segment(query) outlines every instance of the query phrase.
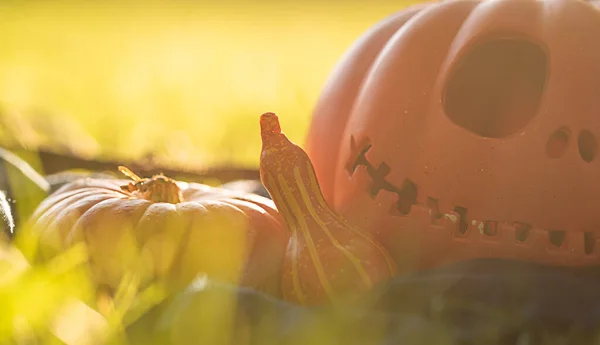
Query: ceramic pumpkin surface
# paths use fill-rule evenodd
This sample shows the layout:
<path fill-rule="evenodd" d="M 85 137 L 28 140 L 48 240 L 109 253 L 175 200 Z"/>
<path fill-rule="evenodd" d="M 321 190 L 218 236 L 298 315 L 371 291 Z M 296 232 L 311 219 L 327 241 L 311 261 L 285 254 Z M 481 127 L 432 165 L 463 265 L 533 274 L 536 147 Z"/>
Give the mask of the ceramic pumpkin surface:
<path fill-rule="evenodd" d="M 302 304 L 317 304 L 329 302 L 354 301 L 363 296 L 379 283 L 396 275 L 396 266 L 386 250 L 368 233 L 349 224 L 344 218 L 333 212 L 323 198 L 313 167 L 307 155 L 300 147 L 288 140 L 281 130 L 277 115 L 273 113 L 264 113 L 260 120 L 262 143 L 260 166 L 261 179 L 281 213 L 291 237 L 284 260 L 282 287 L 283 296 L 287 300 Z"/>
<path fill-rule="evenodd" d="M 396 260 L 407 269 L 424 268 L 472 258 L 494 257 L 530 261 L 554 265 L 580 266 L 600 264 L 600 160 L 597 141 L 600 134 L 600 63 L 600 16 L 597 3 L 572 0 L 530 0 L 468 1 L 458 0 L 419 5 L 400 12 L 377 24 L 352 47 L 336 68 L 316 107 L 306 146 L 328 201 L 354 224 L 369 229 L 386 245 Z"/>
<path fill-rule="evenodd" d="M 142 272 L 144 279 L 166 278 L 175 285 L 185 285 L 197 275 L 203 273 L 214 279 L 260 288 L 271 282 L 278 286 L 280 263 L 287 244 L 288 236 L 281 223 L 272 200 L 252 194 L 245 194 L 195 183 L 186 183 L 158 175 L 151 178 L 141 179 L 125 168 L 120 169 L 135 181 L 112 179 L 81 179 L 63 186 L 39 206 L 31 221 L 33 231 L 39 235 L 41 258 L 47 258 L 75 243 L 84 242 L 89 250 L 93 269 L 98 282 L 115 288 L 128 270 Z"/>

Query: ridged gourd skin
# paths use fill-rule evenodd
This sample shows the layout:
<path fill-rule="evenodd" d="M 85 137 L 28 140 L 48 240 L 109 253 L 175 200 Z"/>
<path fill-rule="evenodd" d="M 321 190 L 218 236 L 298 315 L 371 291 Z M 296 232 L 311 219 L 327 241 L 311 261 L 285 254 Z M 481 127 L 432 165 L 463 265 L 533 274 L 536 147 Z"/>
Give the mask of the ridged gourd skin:
<path fill-rule="evenodd" d="M 249 193 L 243 193 L 196 183 L 180 182 L 158 175 L 151 178 L 134 180 L 85 178 L 66 184 L 41 203 L 30 220 L 29 230 L 39 238 L 38 258 L 45 261 L 77 243 L 84 243 L 89 253 L 92 270 L 98 284 L 115 288 L 127 272 L 134 271 L 141 275 L 142 282 L 159 278 L 176 287 L 184 286 L 203 272 L 213 279 L 257 288 L 279 296 L 279 277 L 283 255 L 289 238 L 273 202 L 269 199 Z"/>
<path fill-rule="evenodd" d="M 403 272 L 432 268 L 476 258 L 498 258 L 569 267 L 600 266 L 600 160 L 598 156 L 600 67 L 600 14 L 598 1 L 560 0 L 500 0 L 494 1 L 450 0 L 415 5 L 392 15 L 376 24 L 361 36 L 342 58 L 332 73 L 317 103 L 304 147 L 312 161 L 326 201 L 353 224 L 369 231 L 385 245 Z"/>
<path fill-rule="evenodd" d="M 331 210 L 323 198 L 311 163 L 305 152 L 297 145 L 291 142 L 281 131 L 277 115 L 273 113 L 265 113 L 261 117 L 262 152 L 260 162 L 261 179 L 281 214 L 291 236 L 284 261 L 282 284 L 283 296 L 286 300 L 305 305 L 311 305 L 329 303 L 355 302 L 366 296 L 374 287 L 396 275 L 396 266 L 386 250 L 368 233 L 352 226 L 343 218 Z"/>

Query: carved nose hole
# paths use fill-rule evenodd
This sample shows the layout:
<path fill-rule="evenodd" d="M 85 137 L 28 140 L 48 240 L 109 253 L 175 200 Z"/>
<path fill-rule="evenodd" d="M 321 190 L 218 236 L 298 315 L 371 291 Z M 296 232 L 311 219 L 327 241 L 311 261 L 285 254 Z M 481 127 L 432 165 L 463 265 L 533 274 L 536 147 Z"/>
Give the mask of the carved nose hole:
<path fill-rule="evenodd" d="M 565 231 L 560 231 L 552 230 L 548 232 L 549 238 L 550 243 L 559 248 L 562 247 L 564 241 L 565 235 Z"/>
<path fill-rule="evenodd" d="M 581 158 L 586 162 L 590 162 L 594 160 L 597 150 L 597 142 L 595 137 L 593 133 L 587 130 L 584 130 L 579 133 L 578 138 L 578 147 Z"/>
<path fill-rule="evenodd" d="M 565 127 L 561 127 L 549 136 L 546 147 L 546 152 L 549 157 L 554 159 L 562 157 L 566 151 L 568 145 L 570 134 L 569 129 Z"/>
<path fill-rule="evenodd" d="M 446 114 L 453 123 L 483 137 L 500 138 L 516 133 L 526 126 L 536 115 L 544 89 L 547 77 L 547 54 L 540 46 L 528 40 L 521 38 L 489 38 L 471 47 L 456 64 L 447 83 L 444 95 L 444 106 Z"/>

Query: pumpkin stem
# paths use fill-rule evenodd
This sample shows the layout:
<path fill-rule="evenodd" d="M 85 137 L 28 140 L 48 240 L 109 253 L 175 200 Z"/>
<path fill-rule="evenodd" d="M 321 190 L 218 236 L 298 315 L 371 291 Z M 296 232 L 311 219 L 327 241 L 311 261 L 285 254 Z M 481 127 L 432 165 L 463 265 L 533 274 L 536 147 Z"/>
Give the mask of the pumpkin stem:
<path fill-rule="evenodd" d="M 182 202 L 183 200 L 181 189 L 177 184 L 175 180 L 167 177 L 162 174 L 155 175 L 151 178 L 141 178 L 126 167 L 119 165 L 118 170 L 126 176 L 132 179 L 135 183 L 131 183 L 121 186 L 122 190 L 134 196 L 139 197 L 154 202 L 160 202 L 176 204 Z"/>

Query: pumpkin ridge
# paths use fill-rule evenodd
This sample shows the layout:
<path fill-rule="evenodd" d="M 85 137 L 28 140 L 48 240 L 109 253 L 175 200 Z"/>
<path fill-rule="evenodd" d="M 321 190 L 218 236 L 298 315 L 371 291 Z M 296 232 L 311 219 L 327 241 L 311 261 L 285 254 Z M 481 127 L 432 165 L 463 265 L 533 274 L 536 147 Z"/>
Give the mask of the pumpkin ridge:
<path fill-rule="evenodd" d="M 38 219 L 40 217 L 44 214 L 57 207 L 57 204 L 62 203 L 66 200 L 69 199 L 69 200 L 77 196 L 80 196 L 85 193 L 91 194 L 96 192 L 92 190 L 82 189 L 78 189 L 69 191 L 63 194 L 56 194 L 49 197 L 42 202 L 31 217 L 32 220 Z"/>
<path fill-rule="evenodd" d="M 91 233 L 81 224 L 83 220 L 89 221 L 90 216 L 96 222 L 98 222 L 97 215 L 91 215 L 90 212 L 94 209 L 100 208 L 106 204 L 124 202 L 128 202 L 129 199 L 115 198 L 111 198 L 95 204 L 82 214 L 72 227 L 70 231 L 65 238 L 65 244 L 72 245 L 82 242 L 88 247 L 92 243 L 94 243 L 93 239 L 89 237 Z M 136 227 L 141 217 L 152 204 L 151 202 L 145 202 L 137 206 L 130 216 L 128 225 L 129 229 L 136 240 L 133 248 L 127 250 L 130 250 L 134 249 L 136 253 L 142 253 L 143 245 L 137 241 Z M 89 263 L 100 268 L 100 272 L 109 269 L 102 263 L 103 259 L 99 258 L 91 252 L 89 252 Z M 109 286 L 116 289 L 116 287 L 106 281 L 99 281 L 100 286 Z M 135 217 L 134 214 L 140 214 L 140 217 Z M 123 279 L 123 275 L 119 278 Z M 107 273 L 101 273 L 102 275 Z M 137 258 L 139 261 L 139 256 Z"/>
<path fill-rule="evenodd" d="M 86 213 L 90 208 L 94 206 L 94 202 L 99 203 L 110 199 L 112 197 L 107 195 L 104 199 L 98 200 L 85 200 L 96 195 L 90 193 L 90 195 L 87 195 L 82 198 L 77 200 L 74 202 L 67 205 L 55 215 L 52 221 L 45 226 L 47 231 L 54 228 L 54 226 L 57 221 L 61 221 L 64 216 L 67 212 L 71 212 L 75 209 L 80 212 L 80 216 Z M 83 204 L 79 207 L 73 206 L 77 203 Z M 72 225 L 71 228 L 65 233 L 70 233 L 72 229 Z"/>
<path fill-rule="evenodd" d="M 90 212 L 95 209 L 100 208 L 106 203 L 117 202 L 116 200 L 120 202 L 127 202 L 127 199 L 123 200 L 116 199 L 107 199 L 100 202 L 96 203 L 82 214 L 72 228 L 71 232 L 66 236 L 66 242 L 69 243 L 75 240 L 75 232 L 81 228 L 80 223 L 90 217 L 91 217 Z M 138 217 L 130 219 L 131 225 L 134 229 L 137 224 L 143 215 L 152 203 L 151 202 L 147 202 L 142 204 L 139 210 L 135 210 L 141 215 Z M 87 231 L 83 230 L 81 235 L 86 236 Z M 136 243 L 137 247 L 136 249 L 140 250 L 140 244 Z"/>
<path fill-rule="evenodd" d="M 233 199 L 239 200 L 251 203 L 257 206 L 263 210 L 279 223 L 281 224 L 281 221 L 279 217 L 279 213 L 276 206 L 274 204 L 271 199 L 267 199 L 263 201 L 259 200 L 255 200 L 256 196 L 249 197 L 245 196 L 234 196 Z"/>
<path fill-rule="evenodd" d="M 351 109 L 355 106 L 353 101 L 360 94 L 383 48 L 388 45 L 390 38 L 399 30 L 403 28 L 410 19 L 430 5 L 429 3 L 421 3 L 408 6 L 401 12 L 391 14 L 361 35 L 344 53 L 335 67 L 325 84 L 312 114 L 317 114 L 312 120 L 305 141 L 305 149 L 309 153 L 314 164 L 318 179 L 323 182 L 321 187 L 326 200 L 332 200 L 333 192 L 330 187 L 335 179 L 335 175 L 328 172 L 338 163 L 332 157 L 338 157 L 342 149 L 340 141 L 347 129 L 345 124 L 350 117 Z M 322 138 L 327 138 L 327 144 L 323 145 Z"/>
<path fill-rule="evenodd" d="M 173 258 L 172 263 L 172 267 L 168 274 L 175 276 L 180 276 L 182 269 L 182 265 L 181 263 L 184 258 L 185 250 L 184 246 L 188 244 L 193 226 L 193 218 L 187 218 L 187 223 L 183 232 L 180 239 L 179 245 L 179 249 Z M 202 203 L 198 201 L 189 201 L 185 203 L 192 203 L 197 204 L 197 206 L 203 209 L 203 213 L 207 211 L 206 207 Z M 176 205 L 176 211 L 180 217 L 182 213 L 180 205 L 181 207 L 181 203 Z"/>
<path fill-rule="evenodd" d="M 273 248 L 280 248 L 282 252 L 276 252 L 278 258 L 284 255 L 286 246 L 289 241 L 289 237 L 282 224 L 275 219 L 270 213 L 256 204 L 249 201 L 236 198 L 226 200 L 227 204 L 235 207 L 249 219 L 249 228 L 248 233 L 251 234 L 249 243 L 248 260 L 246 261 L 244 273 L 242 280 L 246 281 L 249 286 L 261 291 L 265 288 L 265 282 L 275 277 L 274 275 L 269 276 L 263 276 L 260 271 L 267 267 L 271 268 L 270 272 L 275 271 L 280 272 L 282 264 L 280 260 L 273 260 Z M 261 229 L 270 229 L 264 236 L 259 236 Z M 274 231 L 282 231 L 286 236 L 280 238 Z M 259 224 L 252 224 L 251 219 L 261 219 Z M 256 262 L 265 262 L 259 267 L 253 264 Z M 280 276 L 277 272 L 275 276 Z M 258 257 L 265 259 L 256 259 Z M 276 288 L 280 289 L 280 285 Z"/>
<path fill-rule="evenodd" d="M 169 231 L 171 226 L 176 226 L 179 224 L 173 224 L 165 223 L 166 230 L 161 227 L 152 227 L 144 226 L 145 218 L 151 219 L 154 215 L 150 212 L 153 207 L 163 210 L 168 210 L 160 215 L 159 219 L 178 219 L 178 212 L 175 204 L 171 204 L 156 206 L 156 204 L 151 201 L 145 204 L 145 208 L 138 219 L 133 219 L 132 223 L 133 227 L 133 233 L 136 239 L 136 242 L 142 250 L 150 240 L 151 241 L 154 236 L 163 234 Z M 167 208 L 164 206 L 173 206 L 173 208 Z"/>
<path fill-rule="evenodd" d="M 54 217 L 56 216 L 52 213 L 57 209 L 66 208 L 70 207 L 72 200 L 80 197 L 86 198 L 92 195 L 97 194 L 93 191 L 89 190 L 85 190 L 77 193 L 72 193 L 57 201 L 53 199 L 48 199 L 49 202 L 45 205 L 41 205 L 39 209 L 34 213 L 30 219 L 30 223 L 36 223 L 41 221 L 44 226 L 47 226 L 54 221 L 45 219 L 51 216 Z M 60 213 L 64 212 L 61 209 Z"/>
<path fill-rule="evenodd" d="M 75 209 L 80 210 L 72 205 L 75 203 L 71 203 L 72 196 L 68 198 L 69 203 L 63 207 L 62 203 L 57 203 L 56 209 L 60 209 L 56 215 L 52 213 L 55 209 L 54 207 L 50 208 L 47 212 L 45 212 L 37 219 L 33 220 L 41 226 L 37 234 L 40 238 L 44 238 L 44 245 L 52 242 L 46 239 L 58 230 L 59 233 L 57 238 L 59 239 L 58 248 L 50 248 L 46 246 L 39 248 L 36 255 L 40 260 L 44 260 L 53 255 L 56 254 L 56 250 L 60 251 L 61 249 L 65 247 L 65 240 L 76 222 L 75 220 L 67 230 L 62 227 L 57 225 L 64 225 L 63 220 L 64 216 Z M 94 200 L 90 200 L 90 205 L 85 210 L 92 208 Z M 91 194 L 84 197 L 84 198 L 88 198 L 95 195 Z M 77 202 L 83 199 L 80 199 L 74 202 Z M 49 218 L 51 214 L 53 218 Z M 87 203 L 81 203 L 84 204 L 87 206 Z M 107 198 L 101 201 L 107 200 Z M 84 213 L 84 210 L 80 215 Z M 48 252 L 49 249 L 52 252 Z"/>

